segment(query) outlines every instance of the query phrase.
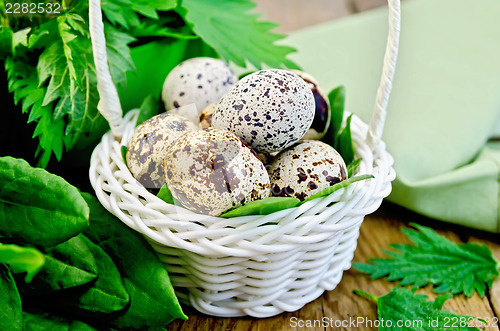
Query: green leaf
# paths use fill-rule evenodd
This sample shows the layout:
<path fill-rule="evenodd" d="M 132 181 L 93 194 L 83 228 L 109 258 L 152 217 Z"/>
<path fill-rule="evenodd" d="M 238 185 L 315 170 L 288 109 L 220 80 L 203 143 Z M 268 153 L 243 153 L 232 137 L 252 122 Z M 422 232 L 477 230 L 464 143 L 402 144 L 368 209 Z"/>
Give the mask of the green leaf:
<path fill-rule="evenodd" d="M 295 51 L 293 48 L 276 44 L 276 42 L 283 39 L 284 35 L 271 32 L 272 29 L 276 28 L 277 24 L 260 20 L 258 14 L 249 13 L 256 6 L 251 0 L 214 0 L 210 1 L 200 0 L 182 0 L 182 10 L 178 10 L 179 14 L 184 15 L 185 19 L 193 25 L 193 31 L 212 47 L 225 59 L 233 62 L 240 67 L 246 67 L 246 60 L 259 69 L 265 64 L 271 67 L 283 67 L 287 55 Z"/>
<path fill-rule="evenodd" d="M 352 114 L 347 118 L 346 125 L 339 135 L 338 138 L 338 147 L 334 148 L 340 153 L 346 164 L 352 163 L 354 159 L 354 149 L 352 141 L 351 130 L 350 125 L 352 117 Z"/>
<path fill-rule="evenodd" d="M 33 137 L 39 137 L 39 145 L 36 153 L 41 167 L 46 167 L 53 153 L 61 161 L 64 146 L 68 150 L 78 147 L 83 147 L 96 141 L 105 131 L 107 124 L 97 110 L 97 104 L 99 100 L 92 48 L 87 20 L 88 4 L 78 3 L 78 12 L 72 10 L 27 32 L 23 30 L 17 32 L 15 40 L 18 50 L 13 57 L 6 58 L 5 64 L 9 81 L 9 91 L 14 93 L 14 99 L 17 104 L 21 99 L 23 112 L 30 112 L 28 122 L 37 122 Z M 105 32 L 107 44 L 107 52 L 111 75 L 115 85 L 122 87 L 126 85 L 126 73 L 135 69 L 128 44 L 135 40 L 132 36 L 117 29 L 109 24 L 105 24 Z"/>
<path fill-rule="evenodd" d="M 41 311 L 33 312 L 22 311 L 23 325 L 23 330 L 27 331 L 97 331 L 98 330 L 85 323 L 77 320 L 72 320 L 66 317 L 57 316 L 52 313 L 40 312 Z"/>
<path fill-rule="evenodd" d="M 89 194 L 85 193 L 83 195 L 91 209 L 90 219 L 91 225 L 85 232 L 88 238 L 101 247 L 111 257 L 121 274 L 126 288 L 130 296 L 130 307 L 120 314 L 107 317 L 102 321 L 115 328 L 122 329 L 144 329 L 162 326 L 177 318 L 187 319 L 178 302 L 166 270 L 151 247 L 140 234 L 129 228 L 102 207 L 96 198 Z"/>
<path fill-rule="evenodd" d="M 74 287 L 38 298 L 39 303 L 43 303 L 43 307 L 51 307 L 65 312 L 84 317 L 92 316 L 97 317 L 119 311 L 125 308 L 128 303 L 130 298 L 128 293 L 124 286 L 120 273 L 111 258 L 105 253 L 103 249 L 93 243 L 86 236 L 81 235 L 82 240 L 86 243 L 91 253 L 95 259 L 98 272 L 98 278 L 94 281 L 81 286 Z"/>
<path fill-rule="evenodd" d="M 466 330 L 478 330 L 477 328 L 468 326 L 468 321 L 473 320 L 473 317 L 459 315 L 452 312 L 441 309 L 443 303 L 451 296 L 442 296 L 437 298 L 436 301 L 427 301 L 427 296 L 420 294 L 416 294 L 410 290 L 396 287 L 392 291 L 385 295 L 376 299 L 378 310 L 378 319 L 380 322 L 379 330 L 410 330 L 414 331 L 435 330 L 453 330 L 457 331 Z M 364 292 L 358 291 L 355 293 L 367 296 Z"/>
<path fill-rule="evenodd" d="M 374 178 L 374 176 L 372 175 L 368 175 L 364 174 L 366 175 L 361 175 L 349 178 L 346 179 L 329 187 L 328 187 L 313 195 L 304 200 L 302 203 L 304 203 L 317 198 L 329 195 L 334 192 L 342 188 L 346 187 L 352 183 L 355 182 L 372 178 Z"/>
<path fill-rule="evenodd" d="M 126 157 L 127 151 L 127 146 L 123 145 L 122 145 L 120 149 L 123 160 L 126 166 L 128 166 L 127 163 Z"/>
<path fill-rule="evenodd" d="M 245 205 L 236 208 L 225 213 L 220 216 L 226 218 L 241 216 L 254 215 L 266 215 L 282 210 L 295 207 L 299 205 L 301 201 L 297 198 L 287 197 L 269 197 L 267 198 L 253 201 Z"/>
<path fill-rule="evenodd" d="M 136 126 L 139 125 L 146 120 L 160 113 L 160 108 L 158 99 L 151 95 L 150 95 L 145 98 L 140 107 L 140 109 L 136 124 Z"/>
<path fill-rule="evenodd" d="M 45 249 L 45 263 L 39 272 L 38 277 L 35 277 L 31 283 L 27 284 L 19 284 L 19 288 L 24 294 L 31 295 L 35 295 L 45 294 L 86 284 L 95 280 L 98 276 L 98 267 L 92 252 L 81 234 L 58 245 Z"/>
<path fill-rule="evenodd" d="M 175 27 L 176 28 L 165 25 L 170 21 L 170 18 L 153 21 L 145 20 L 136 25 L 131 32 L 132 35 L 137 38 L 140 37 L 167 37 L 171 38 L 188 40 L 189 39 L 197 39 L 200 37 L 192 33 L 190 29 L 185 26 L 179 28 Z"/>
<path fill-rule="evenodd" d="M 90 249 L 96 261 L 99 276 L 95 283 L 78 298 L 77 308 L 90 312 L 107 314 L 121 310 L 129 303 L 130 297 L 124 286 L 120 273 L 112 260 L 105 252 L 102 248 L 94 244 L 88 238 L 83 237 Z"/>
<path fill-rule="evenodd" d="M 331 111 L 331 118 L 329 128 L 323 139 L 323 141 L 329 144 L 339 152 L 347 165 L 350 166 L 349 173 L 350 177 L 359 164 L 361 160 L 354 160 L 355 155 L 352 141 L 351 128 L 351 124 L 352 114 L 347 118 L 345 127 L 342 130 L 342 125 L 344 116 L 345 98 L 345 86 L 339 86 L 331 91 L 328 95 Z"/>
<path fill-rule="evenodd" d="M 31 29 L 32 28 L 26 28 L 21 30 L 20 30 L 13 33 L 12 38 L 12 49 L 14 52 L 16 48 L 20 45 L 22 45 L 26 47 L 28 46 L 28 34 L 30 33 Z"/>
<path fill-rule="evenodd" d="M 357 158 L 359 159 L 354 160 L 350 163 L 347 165 L 348 171 L 348 177 L 351 177 L 355 172 L 358 168 L 362 161 L 362 158 Z"/>
<path fill-rule="evenodd" d="M 44 96 L 46 92 L 46 88 L 37 86 L 39 85 L 36 68 L 31 65 L 27 59 L 18 57 L 15 61 L 11 58 L 7 58 L 5 62 L 5 68 L 7 72 L 9 92 L 13 93 L 16 105 L 22 99 L 22 109 L 23 113 L 30 112 L 28 122 L 38 121 L 32 138 L 38 137 L 40 150 L 36 153 L 42 152 L 39 164 L 42 167 L 46 167 L 52 154 L 53 153 L 59 161 L 62 157 L 63 147 L 64 130 L 65 122 L 63 118 L 53 119 L 52 114 L 53 110 L 52 106 L 43 106 Z"/>
<path fill-rule="evenodd" d="M 14 280 L 8 268 L 4 265 L 0 263 L 0 330 L 23 330 L 22 325 L 22 314 L 21 299 Z"/>
<path fill-rule="evenodd" d="M 102 10 L 105 17 L 114 25 L 120 26 L 128 30 L 132 27 L 137 26 L 140 22 L 137 12 L 132 9 L 132 2 L 128 0 L 109 0 L 102 3 Z"/>
<path fill-rule="evenodd" d="M 25 282 L 30 282 L 43 266 L 45 262 L 44 255 L 39 251 L 33 248 L 26 247 L 22 247 L 15 245 L 5 245 L 0 243 L 0 264 L 8 264 L 12 272 L 17 273 L 26 272 Z"/>
<path fill-rule="evenodd" d="M 449 292 L 454 294 L 463 293 L 470 298 L 476 290 L 482 298 L 487 287 L 491 287 L 494 279 L 499 275 L 497 262 L 493 257 L 491 252 L 486 246 L 469 243 L 461 244 L 454 243 L 439 235 L 431 229 L 417 224 L 412 224 L 418 231 L 403 228 L 403 232 L 414 244 L 390 245 L 397 251 L 385 251 L 391 258 L 370 259 L 373 264 L 353 263 L 354 268 L 371 275 L 371 279 L 386 276 L 390 281 L 401 280 L 401 285 L 413 285 L 419 287 L 432 284 L 436 293 L 442 293 Z"/>
<path fill-rule="evenodd" d="M 127 81 L 126 72 L 131 72 L 135 71 L 135 66 L 131 56 L 130 49 L 127 45 L 135 40 L 135 38 L 114 28 L 114 27 L 107 25 L 105 29 L 107 52 L 109 67 L 113 82 L 117 88 L 123 88 L 126 84 Z"/>
<path fill-rule="evenodd" d="M 173 9 L 177 6 L 177 0 L 137 0 L 133 1 L 127 0 L 109 0 L 102 3 L 102 9 L 105 16 L 113 25 L 120 26 L 127 30 L 131 30 L 141 24 L 138 13 L 148 18 L 142 20 L 142 22 L 158 21 L 159 19 L 157 11 L 167 11 Z M 153 20 L 146 19 L 151 17 Z"/>
<path fill-rule="evenodd" d="M 58 176 L 49 173 L 43 169 L 33 168 L 24 160 L 10 157 L 0 157 L 0 235 L 15 240 L 19 240 L 42 246 L 52 246 L 65 241 L 81 232 L 88 226 L 89 208 L 77 189 Z"/>
<path fill-rule="evenodd" d="M 5 57 L 10 56 L 13 54 L 13 49 L 12 45 L 13 41 L 13 32 L 11 28 L 9 27 L 4 26 L 0 26 L 0 59 L 4 59 Z"/>
<path fill-rule="evenodd" d="M 145 16 L 150 18 L 157 19 L 158 17 L 157 11 L 165 11 L 173 9 L 177 6 L 177 0 L 135 0 L 133 3 L 133 9 L 139 13 Z"/>
<path fill-rule="evenodd" d="M 174 204 L 174 199 L 171 193 L 166 184 L 164 184 L 160 189 L 157 195 L 157 197 L 170 204 Z"/>
<path fill-rule="evenodd" d="M 331 91 L 328 95 L 330 106 L 331 115 L 330 124 L 328 130 L 323 139 L 323 141 L 327 143 L 336 148 L 339 135 L 343 121 L 344 114 L 345 98 L 345 86 L 339 86 Z"/>

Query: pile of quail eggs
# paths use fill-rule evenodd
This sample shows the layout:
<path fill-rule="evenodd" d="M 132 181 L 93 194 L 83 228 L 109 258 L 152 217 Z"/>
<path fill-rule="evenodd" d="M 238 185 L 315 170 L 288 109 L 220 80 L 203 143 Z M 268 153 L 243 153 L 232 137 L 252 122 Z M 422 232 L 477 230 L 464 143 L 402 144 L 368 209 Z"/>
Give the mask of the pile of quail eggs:
<path fill-rule="evenodd" d="M 255 72 L 239 79 L 226 63 L 217 59 L 201 57 L 184 61 L 169 73 L 164 83 L 162 97 L 167 111 L 153 117 L 138 126 L 129 142 L 126 156 L 127 164 L 133 176 L 148 189 L 155 190 L 166 184 L 176 202 L 194 212 L 214 216 L 256 200 L 271 196 L 294 197 L 303 200 L 316 193 L 347 178 L 346 166 L 340 154 L 331 146 L 319 141 L 327 131 L 330 120 L 330 112 L 328 100 L 316 80 L 306 73 L 294 70 L 268 69 Z M 196 122 L 188 119 L 194 117 L 183 113 L 182 109 L 196 109 Z"/>

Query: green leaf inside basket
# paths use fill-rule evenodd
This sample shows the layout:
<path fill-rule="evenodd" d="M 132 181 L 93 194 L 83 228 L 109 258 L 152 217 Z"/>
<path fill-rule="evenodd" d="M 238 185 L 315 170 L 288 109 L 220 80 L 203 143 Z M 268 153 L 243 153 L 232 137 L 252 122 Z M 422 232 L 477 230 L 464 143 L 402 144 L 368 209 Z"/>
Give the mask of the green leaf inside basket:
<path fill-rule="evenodd" d="M 351 164 L 354 159 L 354 149 L 352 141 L 351 130 L 351 125 L 352 114 L 346 119 L 346 125 L 340 133 L 338 137 L 338 144 L 335 148 L 341 155 L 347 165 Z"/>
<path fill-rule="evenodd" d="M 267 215 L 282 210 L 295 207 L 301 204 L 314 199 L 328 195 L 355 182 L 375 177 L 372 175 L 360 175 L 345 180 L 327 188 L 313 195 L 302 202 L 299 199 L 291 197 L 270 197 L 260 200 L 253 201 L 247 204 L 229 211 L 221 215 L 221 217 L 226 218 L 251 215 Z"/>
<path fill-rule="evenodd" d="M 331 115 L 330 122 L 327 133 L 322 140 L 330 145 L 336 149 L 338 138 L 343 120 L 344 113 L 345 97 L 345 86 L 339 86 L 330 91 L 328 97 L 330 105 L 330 109 Z"/>
<path fill-rule="evenodd" d="M 282 210 L 294 207 L 300 204 L 300 200 L 298 198 L 286 197 L 269 197 L 264 199 L 260 200 L 253 201 L 247 204 L 240 207 L 234 209 L 221 215 L 221 217 L 226 218 L 234 217 L 238 216 L 257 215 L 266 215 Z"/>
<path fill-rule="evenodd" d="M 346 187 L 352 183 L 363 180 L 373 178 L 375 177 L 372 175 L 368 175 L 364 174 L 366 175 L 361 175 L 349 178 L 336 184 L 325 189 L 320 191 L 304 200 L 303 203 L 304 203 L 317 198 L 329 195 L 334 192 L 342 188 Z"/>
<path fill-rule="evenodd" d="M 357 158 L 359 159 L 354 160 L 349 164 L 347 165 L 348 175 L 349 179 L 353 175 L 359 166 L 362 160 L 362 158 Z"/>
<path fill-rule="evenodd" d="M 126 158 L 127 150 L 127 146 L 123 145 L 121 147 L 121 154 L 124 162 L 127 167 L 128 167 L 128 166 Z"/>
<path fill-rule="evenodd" d="M 170 191 L 166 184 L 164 184 L 159 191 L 157 195 L 157 197 L 170 204 L 174 204 L 174 199 L 171 192 Z"/>
<path fill-rule="evenodd" d="M 145 98 L 140 107 L 140 109 L 136 124 L 136 126 L 151 118 L 156 115 L 160 113 L 160 107 L 159 100 L 153 96 L 151 95 L 150 95 Z"/>

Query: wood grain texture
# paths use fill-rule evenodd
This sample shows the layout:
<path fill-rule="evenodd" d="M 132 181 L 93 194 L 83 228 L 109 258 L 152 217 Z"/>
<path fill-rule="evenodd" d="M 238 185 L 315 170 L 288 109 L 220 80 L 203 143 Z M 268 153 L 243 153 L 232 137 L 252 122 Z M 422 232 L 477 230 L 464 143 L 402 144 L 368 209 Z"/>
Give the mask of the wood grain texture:
<path fill-rule="evenodd" d="M 233 330 L 237 331 L 272 330 L 306 330 L 310 331 L 331 330 L 375 330 L 368 324 L 377 320 L 377 309 L 374 303 L 352 292 L 357 289 L 379 296 L 386 295 L 398 282 L 389 282 L 383 279 L 372 280 L 369 276 L 352 268 L 345 272 L 339 285 L 332 291 L 326 292 L 317 299 L 295 312 L 285 313 L 270 318 L 262 319 L 248 317 L 232 318 L 219 318 L 204 315 L 187 306 L 184 310 L 189 317 L 188 321 L 175 321 L 168 326 L 168 330 Z M 457 243 L 474 242 L 487 245 L 493 252 L 496 259 L 500 261 L 500 236 L 473 230 L 427 218 L 392 204 L 384 202 L 378 211 L 366 217 L 361 227 L 356 251 L 353 260 L 359 262 L 366 262 L 371 258 L 383 257 L 382 248 L 389 249 L 389 243 L 406 243 L 410 242 L 400 231 L 400 227 L 408 227 L 410 222 L 416 223 L 431 227 L 440 234 Z M 362 11 L 385 5 L 387 0 L 256 0 L 257 6 L 256 11 L 264 14 L 264 18 L 278 22 L 281 26 L 276 31 L 288 32 Z M 491 325 L 500 314 L 500 279 L 497 279 L 485 297 L 481 298 L 476 294 L 469 299 L 462 295 L 456 296 L 446 302 L 443 308 L 458 314 L 479 317 L 491 322 L 489 326 L 477 322 L 481 330 L 498 330 L 498 324 Z M 418 291 L 433 300 L 438 296 L 432 291 L 432 287 L 428 286 Z M 367 323 L 354 326 L 348 322 L 361 318 Z M 299 321 L 304 324 L 308 322 L 317 324 L 309 327 L 298 327 Z M 347 321 L 345 326 L 335 327 L 335 323 L 341 323 Z M 328 325 L 322 324 L 325 318 Z"/>
<path fill-rule="evenodd" d="M 354 13 L 350 5 L 349 1 L 313 0 L 254 0 L 257 4 L 256 12 L 263 14 L 266 19 L 279 23 L 281 25 L 275 30 L 278 32 L 289 32 L 312 25 L 346 16 Z"/>
<path fill-rule="evenodd" d="M 350 7 L 356 12 L 360 12 L 376 8 L 387 4 L 387 0 L 350 0 Z"/>

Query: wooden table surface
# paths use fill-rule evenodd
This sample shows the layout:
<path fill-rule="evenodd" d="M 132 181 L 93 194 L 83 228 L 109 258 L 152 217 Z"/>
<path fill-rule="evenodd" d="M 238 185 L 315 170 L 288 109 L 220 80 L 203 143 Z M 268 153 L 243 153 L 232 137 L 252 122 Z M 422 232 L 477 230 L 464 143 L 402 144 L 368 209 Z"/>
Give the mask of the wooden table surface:
<path fill-rule="evenodd" d="M 168 330 L 233 330 L 237 331 L 272 330 L 371 330 L 376 328 L 361 324 L 356 327 L 296 327 L 296 320 L 306 321 L 321 320 L 325 317 L 330 321 L 330 325 L 363 317 L 365 321 L 374 321 L 378 318 L 375 303 L 352 293 L 354 289 L 359 289 L 377 296 L 385 295 L 397 284 L 382 280 L 371 280 L 367 275 L 353 269 L 345 271 L 339 285 L 332 291 L 326 292 L 317 299 L 295 312 L 281 314 L 270 318 L 260 319 L 248 317 L 232 318 L 221 318 L 204 315 L 189 307 L 184 308 L 190 320 L 184 321 L 176 320 L 168 326 Z M 360 230 L 360 235 L 354 257 L 354 261 L 367 262 L 369 258 L 383 257 L 382 248 L 388 249 L 390 243 L 408 243 L 408 239 L 401 233 L 400 228 L 409 226 L 409 221 L 432 227 L 439 233 L 456 242 L 474 242 L 487 245 L 493 252 L 496 259 L 500 261 L 500 236 L 457 226 L 430 219 L 404 209 L 388 202 L 384 202 L 379 210 L 365 218 Z M 265 18 L 281 23 L 277 31 L 285 33 L 314 24 L 343 17 L 386 4 L 384 0 L 257 0 L 257 11 L 264 14 Z M 482 299 L 476 292 L 470 299 L 459 294 L 446 302 L 443 308 L 462 315 L 475 316 L 490 321 L 500 316 L 500 278 Z M 418 291 L 433 299 L 437 296 L 428 287 Z M 484 330 L 499 330 L 498 325 L 480 328 Z"/>

